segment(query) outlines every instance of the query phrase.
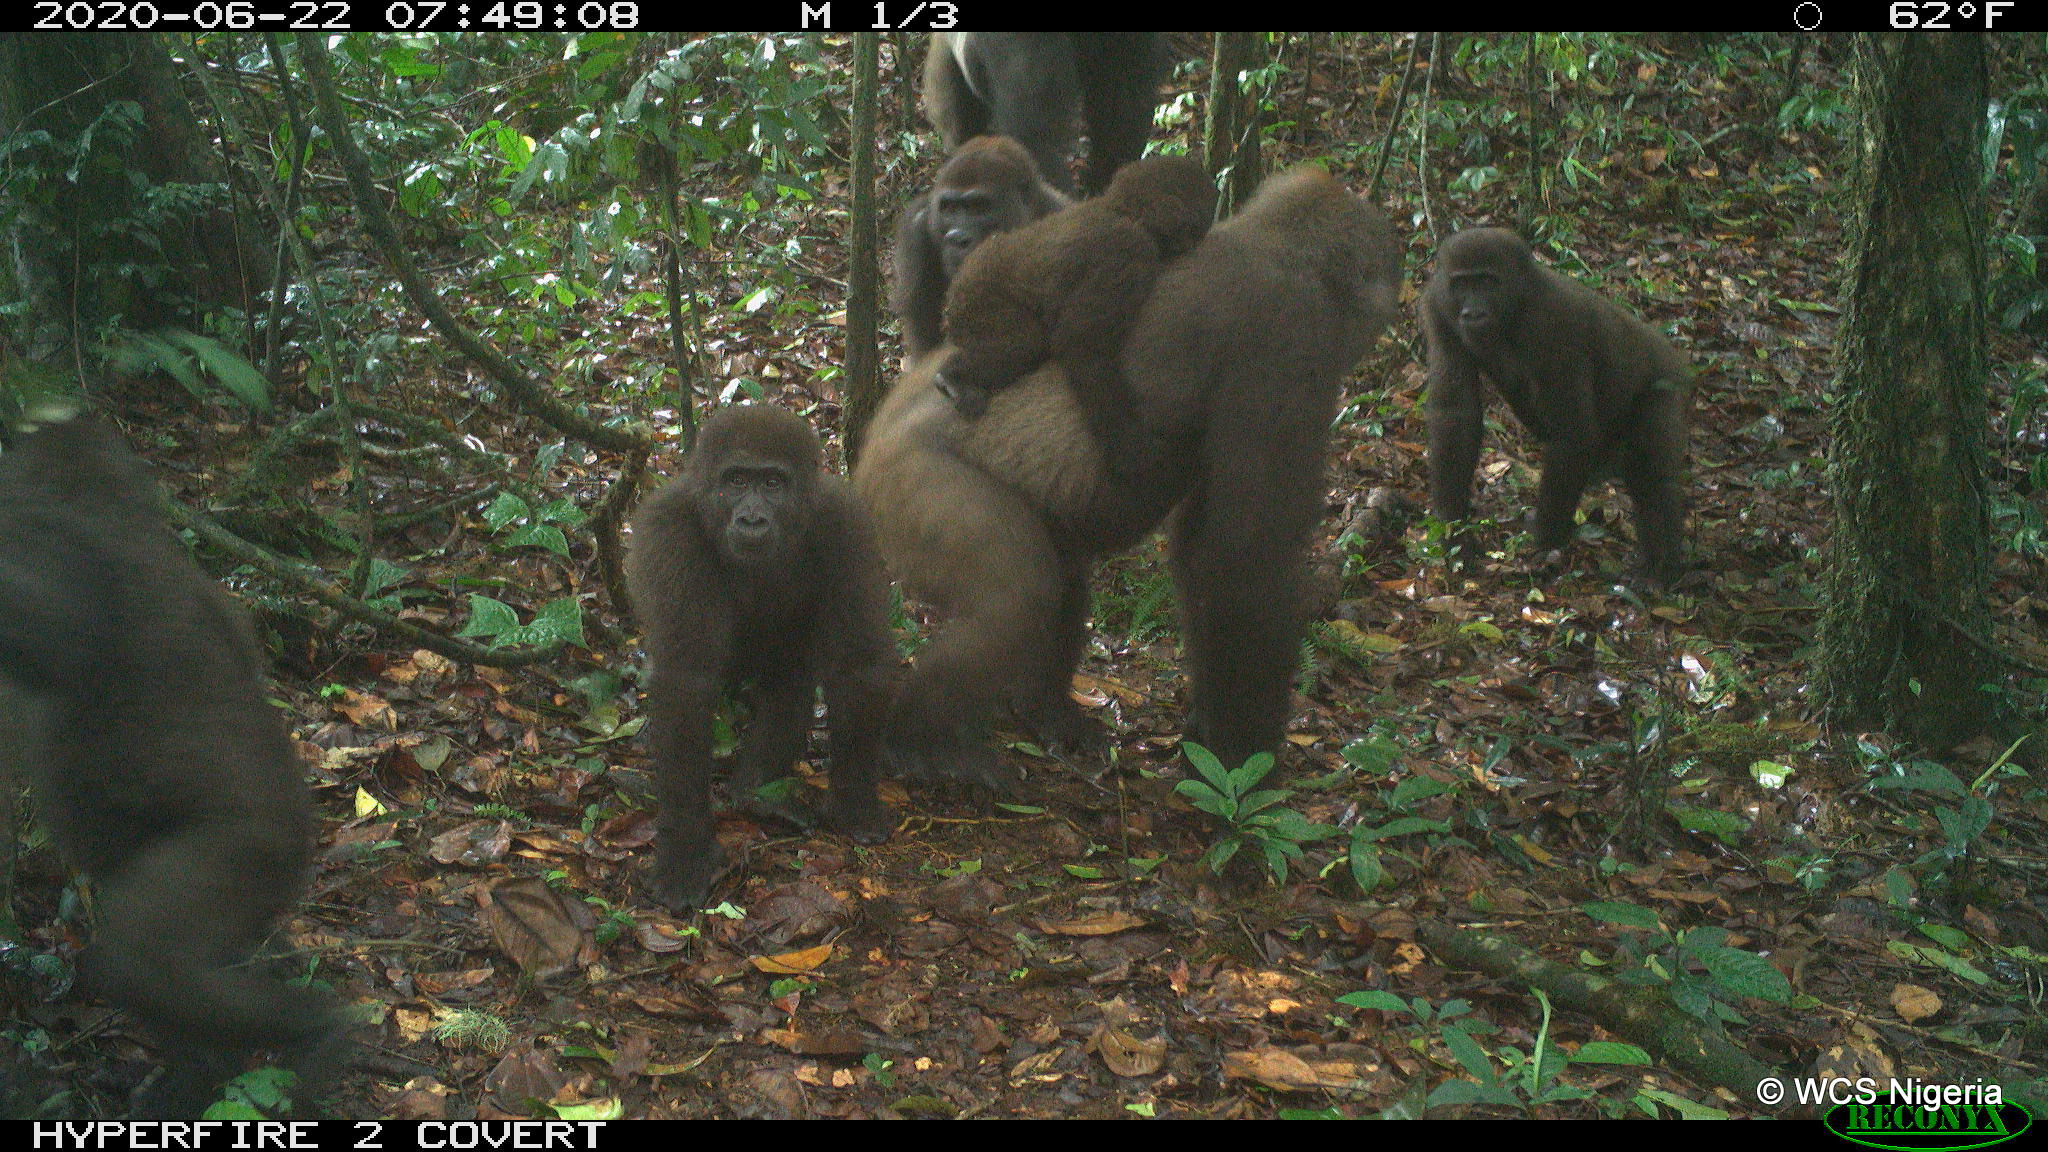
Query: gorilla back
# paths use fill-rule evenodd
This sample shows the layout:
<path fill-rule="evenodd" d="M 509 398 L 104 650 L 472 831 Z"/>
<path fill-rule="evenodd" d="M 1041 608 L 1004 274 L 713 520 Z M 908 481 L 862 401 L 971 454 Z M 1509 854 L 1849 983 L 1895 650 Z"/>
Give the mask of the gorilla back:
<path fill-rule="evenodd" d="M 200 571 L 167 532 L 149 471 L 107 427 L 76 419 L 32 433 L 0 462 L 0 687 L 29 697 L 39 721 L 20 755 L 41 816 L 57 844 L 99 887 L 99 925 L 79 967 L 86 987 L 137 1014 L 161 1043 L 168 1070 L 137 1110 L 163 1116 L 197 1115 L 253 1046 L 301 1047 L 324 1038 L 333 1028 L 323 996 L 270 980 L 239 965 L 303 890 L 312 833 L 311 800 L 279 718 L 264 698 L 259 648 L 244 611 Z"/>
<path fill-rule="evenodd" d="M 891 756 L 905 771 L 992 777 L 993 757 L 980 742 L 980 727 L 998 704 L 1011 703 L 1049 744 L 1085 742 L 1091 728 L 1065 691 L 1086 640 L 1087 579 L 1094 557 L 1130 546 L 1174 511 L 1169 537 L 1191 669 L 1191 733 L 1232 763 L 1279 742 L 1301 620 L 1294 589 L 1320 505 L 1322 454 L 1342 379 L 1394 314 L 1401 252 L 1384 217 L 1318 169 L 1304 168 L 1274 176 L 1241 211 L 1164 272 L 1140 314 L 1121 361 L 1139 421 L 1166 447 L 1134 475 L 1109 469 L 1057 361 L 999 392 L 979 420 L 965 421 L 933 386 L 935 356 L 912 365 L 877 412 L 854 481 L 875 519 L 885 557 L 911 590 L 949 614 L 891 711 Z"/>

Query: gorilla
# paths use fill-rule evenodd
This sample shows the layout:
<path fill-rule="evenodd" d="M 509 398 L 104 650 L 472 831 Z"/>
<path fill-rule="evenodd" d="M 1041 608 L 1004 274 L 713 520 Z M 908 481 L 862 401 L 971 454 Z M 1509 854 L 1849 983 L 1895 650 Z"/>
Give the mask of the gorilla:
<path fill-rule="evenodd" d="M 1143 154 L 1167 61 L 1164 36 L 1158 33 L 934 32 L 924 70 L 924 105 L 949 150 L 980 134 L 1008 136 L 1021 143 L 1054 186 L 1069 194 L 1075 189 L 1067 163 L 1074 150 L 1076 113 L 1084 120 L 1090 145 L 1082 186 L 1090 195 L 1105 189 L 1114 173 Z"/>
<path fill-rule="evenodd" d="M 1426 408 L 1432 514 L 1448 522 L 1467 519 L 1483 427 L 1484 381 L 1489 382 L 1542 445 L 1543 461 L 1537 493 L 1536 542 L 1550 564 L 1572 538 L 1576 508 L 1589 481 L 1617 474 L 1630 492 L 1645 569 L 1654 581 L 1668 584 L 1682 575 L 1689 366 L 1660 334 L 1595 292 L 1536 263 L 1526 243 L 1511 230 L 1484 228 L 1459 232 L 1444 242 L 1422 304 L 1429 356 Z"/>
<path fill-rule="evenodd" d="M 875 518 L 882 554 L 909 589 L 948 617 L 892 703 L 885 745 L 900 771 L 1000 785 L 985 729 L 995 709 L 1007 703 L 1048 746 L 1087 750 L 1100 746 L 1103 730 L 1066 693 L 1085 644 L 1089 573 L 1097 557 L 1130 547 L 1165 519 L 1190 669 L 1188 736 L 1233 764 L 1279 744 L 1302 626 L 1299 589 L 1311 533 L 1321 512 L 1323 454 L 1343 378 L 1395 314 L 1402 253 L 1385 218 L 1316 166 L 1304 166 L 1272 177 L 1241 210 L 1161 275 L 1133 328 L 1121 361 L 1145 434 L 1170 447 L 1133 475 L 1111 468 L 1056 360 L 995 395 L 979 420 L 966 421 L 932 381 L 939 354 L 911 364 L 874 417 L 853 483 Z"/>
<path fill-rule="evenodd" d="M 646 500 L 636 515 L 627 571 L 630 599 L 643 629 L 651 666 L 648 725 L 660 811 L 652 889 L 663 902 L 675 908 L 696 908 L 723 870 L 711 805 L 713 713 L 721 691 L 751 684 L 754 718 L 740 751 L 737 794 L 786 777 L 807 745 L 817 687 L 824 686 L 831 731 L 831 823 L 863 843 L 884 841 L 894 825 L 875 793 L 880 725 L 896 660 L 887 620 L 887 582 L 864 515 L 837 478 L 821 472 L 822 448 L 808 424 L 793 413 L 767 406 L 724 407 L 705 423 L 679 477 Z"/>

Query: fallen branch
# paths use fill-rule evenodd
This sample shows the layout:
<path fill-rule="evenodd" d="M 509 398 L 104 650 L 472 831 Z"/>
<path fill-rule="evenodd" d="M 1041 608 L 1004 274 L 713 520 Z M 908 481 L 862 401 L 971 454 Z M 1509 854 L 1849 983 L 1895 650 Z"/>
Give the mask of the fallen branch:
<path fill-rule="evenodd" d="M 1649 991 L 1623 985 L 1612 979 L 1555 964 L 1504 938 L 1475 929 L 1418 920 L 1416 938 L 1452 967 L 1482 972 L 1498 979 L 1538 987 L 1556 1004 L 1589 1017 L 1611 1031 L 1645 1047 L 1689 1079 L 1726 1088 L 1746 1104 L 1755 1104 L 1757 1084 L 1776 1073 L 1722 1037 L 1703 1030 L 1701 1025 Z"/>

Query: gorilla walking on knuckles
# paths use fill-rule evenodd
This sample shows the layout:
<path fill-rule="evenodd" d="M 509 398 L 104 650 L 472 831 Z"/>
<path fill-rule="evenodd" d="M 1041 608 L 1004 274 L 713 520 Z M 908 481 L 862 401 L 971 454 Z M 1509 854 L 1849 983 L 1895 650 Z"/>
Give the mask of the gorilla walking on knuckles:
<path fill-rule="evenodd" d="M 1030 155 L 1016 141 L 1003 137 L 980 137 L 966 141 L 938 172 L 931 190 L 911 200 L 899 219 L 894 257 L 896 281 L 891 304 L 901 319 L 905 360 L 920 358 L 943 340 L 943 310 L 949 286 L 970 253 L 990 236 L 1020 227 L 1068 206 L 1067 197 L 1044 182 Z"/>
<path fill-rule="evenodd" d="M 804 419 L 775 407 L 725 407 L 705 423 L 679 477 L 646 500 L 636 514 L 627 570 L 629 591 L 652 667 L 647 690 L 648 725 L 659 811 L 652 891 L 672 908 L 697 907 L 723 870 L 712 807 L 712 716 L 722 690 L 753 682 L 753 720 L 742 746 L 733 793 L 741 796 L 786 777 L 807 746 L 817 686 L 823 683 L 831 731 L 830 823 L 864 844 L 886 840 L 893 822 L 875 794 L 881 723 L 896 659 L 887 624 L 887 583 L 864 515 L 838 478 L 821 472 L 821 445 Z"/>
<path fill-rule="evenodd" d="M 1590 289 L 1537 264 L 1523 239 L 1507 229 L 1464 230 L 1444 242 L 1422 304 L 1429 355 L 1427 414 L 1432 513 L 1446 522 L 1467 519 L 1484 422 L 1483 377 L 1542 445 L 1543 460 L 1537 493 L 1536 540 L 1548 565 L 1571 540 L 1578 503 L 1588 482 L 1617 474 L 1629 491 L 1643 562 L 1652 579 L 1668 584 L 1684 572 L 1683 529 L 1690 368 L 1661 335 Z"/>
<path fill-rule="evenodd" d="M 996 707 L 1008 704 L 1048 743 L 1100 744 L 1101 728 L 1067 694 L 1086 639 L 1089 573 L 1096 557 L 1131 547 L 1171 512 L 1168 541 L 1190 663 L 1190 735 L 1233 765 L 1281 741 L 1302 623 L 1297 587 L 1322 499 L 1323 454 L 1343 379 L 1395 313 L 1401 251 L 1383 215 L 1311 165 L 1270 177 L 1238 215 L 1215 226 L 1193 252 L 1166 268 L 1138 316 L 1121 361 L 1135 411 L 1166 447 L 1143 476 L 1119 476 L 1106 459 L 1057 360 L 994 396 L 981 419 L 967 422 L 931 381 L 938 355 L 912 363 L 876 413 L 854 475 L 855 488 L 874 515 L 884 556 L 910 589 L 947 615 L 892 707 L 887 737 L 892 760 L 906 772 L 1000 783 L 985 727 Z"/>
<path fill-rule="evenodd" d="M 325 994 L 275 981 L 245 965 L 252 950 L 303 893 L 314 828 L 309 793 L 278 714 L 265 700 L 260 651 L 245 611 L 202 573 L 167 531 L 151 474 L 110 429 L 83 417 L 34 430 L 0 461 L 0 705 L 31 716 L 31 727 L 0 747 L 21 763 L 0 765 L 0 776 L 23 769 L 54 842 L 97 885 L 98 926 L 78 965 L 84 986 L 138 1016 L 161 1046 L 166 1072 L 135 1104 L 139 1116 L 196 1119 L 253 1047 L 284 1050 L 304 1077 L 330 1071 L 338 1051 L 336 1024 Z"/>
<path fill-rule="evenodd" d="M 1214 218 L 1216 193 L 1204 166 L 1191 158 L 1160 156 L 1136 161 L 1116 174 L 1104 195 L 983 241 L 964 262 L 947 295 L 945 330 L 950 349 L 937 370 L 935 384 L 969 420 L 981 417 L 991 396 L 1051 359 L 1059 361 L 1110 468 L 1143 472 L 1134 400 L 1123 378 L 1119 359 L 1130 330 L 1165 266 L 1195 248 Z"/>
<path fill-rule="evenodd" d="M 1076 113 L 1085 123 L 1090 146 L 1082 186 L 1089 194 L 1105 189 L 1114 173 L 1143 154 L 1167 57 L 1162 33 L 939 32 L 933 34 L 924 69 L 923 106 L 949 149 L 979 135 L 1000 135 L 1018 140 L 1050 182 L 1065 193 L 1075 190 L 1067 163 L 1074 150 Z"/>

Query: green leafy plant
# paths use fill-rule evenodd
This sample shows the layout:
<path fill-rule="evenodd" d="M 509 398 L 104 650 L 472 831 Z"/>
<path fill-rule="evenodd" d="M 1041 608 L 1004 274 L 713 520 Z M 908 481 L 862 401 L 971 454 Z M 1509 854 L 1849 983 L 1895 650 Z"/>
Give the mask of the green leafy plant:
<path fill-rule="evenodd" d="M 1466 1000 L 1451 1000 L 1438 1007 L 1419 997 L 1406 1000 L 1386 991 L 1360 991 L 1338 997 L 1339 1004 L 1413 1018 L 1426 1034 L 1434 1034 L 1470 1079 L 1453 1079 L 1437 1085 L 1420 1101 L 1423 1109 L 1461 1105 L 1491 1105 L 1535 1114 L 1541 1106 L 1600 1099 L 1591 1090 L 1562 1082 L 1562 1072 L 1573 1064 L 1643 1066 L 1653 1063 L 1648 1053 L 1634 1044 L 1606 1041 L 1585 1043 L 1568 1056 L 1551 1041 L 1552 1005 L 1542 989 L 1531 989 L 1543 1013 L 1533 1047 L 1528 1053 L 1506 1043 L 1489 1050 L 1480 1040 L 1500 1031 L 1497 1025 L 1476 1013 Z M 1648 1098 L 1640 1089 L 1631 1102 L 1640 1110 L 1654 1117 L 1659 1102 L 1681 1109 L 1700 1107 L 1680 1098 L 1668 1100 L 1660 1093 Z M 1629 1103 L 1601 1101 L 1603 1109 L 1615 1115 Z"/>
<path fill-rule="evenodd" d="M 434 1039 L 450 1047 L 493 1053 L 502 1052 L 511 1040 L 511 1030 L 504 1020 L 487 1012 L 475 1010 L 457 1010 L 452 1012 L 430 1031 Z"/>
<path fill-rule="evenodd" d="M 1284 882 L 1290 865 L 1302 863 L 1303 846 L 1337 834 L 1333 827 L 1312 822 L 1297 811 L 1281 806 L 1294 795 L 1291 789 L 1262 789 L 1258 786 L 1276 766 L 1272 753 L 1257 753 L 1235 770 L 1226 769 L 1215 755 L 1199 745 L 1184 741 L 1181 748 L 1201 779 L 1180 781 L 1174 790 L 1200 810 L 1224 822 L 1224 833 L 1201 858 L 1218 875 L 1243 850 L 1250 847 L 1261 856 L 1274 882 Z"/>
<path fill-rule="evenodd" d="M 470 594 L 471 617 L 458 636 L 487 638 L 493 646 L 543 644 L 559 640 L 585 647 L 581 606 L 575 597 L 566 597 L 549 602 L 537 612 L 532 622 L 521 625 L 514 609 L 500 601 L 478 594 Z"/>
<path fill-rule="evenodd" d="M 223 1086 L 221 1099 L 207 1108 L 201 1118 L 205 1120 L 224 1121 L 264 1120 L 291 1113 L 292 1107 L 290 1090 L 297 1076 L 288 1070 L 266 1067 L 249 1070 Z"/>
<path fill-rule="evenodd" d="M 1895 762 L 1870 743 L 1859 743 L 1859 750 L 1869 761 L 1873 776 L 1869 783 L 1870 790 L 1915 793 L 1936 797 L 1934 817 L 1943 841 L 1913 861 L 1910 867 L 1923 883 L 1940 884 L 1951 880 L 1966 867 L 1972 851 L 1991 826 L 1996 814 L 1990 799 L 1992 779 L 2003 770 L 2024 778 L 2024 772 L 2011 764 L 2012 757 L 2026 737 L 2020 737 L 1971 783 L 1966 785 L 1945 765 L 1932 761 Z"/>
<path fill-rule="evenodd" d="M 1696 927 L 1675 935 L 1665 929 L 1655 911 L 1627 902 L 1589 902 L 1579 907 L 1587 916 L 1625 929 L 1620 939 L 1616 980 L 1641 986 L 1662 986 L 1678 1008 L 1702 1021 L 1717 1023 L 1745 1023 L 1729 1001 L 1749 997 L 1780 1004 L 1789 1003 L 1792 989 L 1785 975 L 1760 954 L 1727 945 L 1728 930 L 1713 926 Z"/>
<path fill-rule="evenodd" d="M 570 499 L 562 498 L 534 507 L 511 493 L 500 493 L 483 515 L 486 524 L 503 538 L 503 542 L 507 547 L 538 546 L 563 557 L 570 557 L 565 528 L 578 528 L 588 518 Z"/>

